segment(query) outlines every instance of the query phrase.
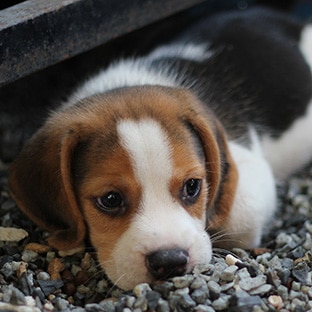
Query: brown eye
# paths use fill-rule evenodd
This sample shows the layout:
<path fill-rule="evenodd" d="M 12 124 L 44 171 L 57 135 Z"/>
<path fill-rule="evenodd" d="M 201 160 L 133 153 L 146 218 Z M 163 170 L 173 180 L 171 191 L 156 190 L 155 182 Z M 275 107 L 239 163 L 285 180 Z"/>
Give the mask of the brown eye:
<path fill-rule="evenodd" d="M 181 193 L 181 199 L 186 205 L 190 205 L 195 203 L 197 200 L 200 194 L 202 184 L 202 180 L 198 179 L 188 179 L 184 184 Z"/>
<path fill-rule="evenodd" d="M 125 209 L 125 204 L 124 200 L 123 195 L 118 192 L 111 191 L 104 195 L 95 199 L 95 203 L 97 207 L 98 208 L 109 215 L 114 216 L 119 215 L 123 213 Z"/>

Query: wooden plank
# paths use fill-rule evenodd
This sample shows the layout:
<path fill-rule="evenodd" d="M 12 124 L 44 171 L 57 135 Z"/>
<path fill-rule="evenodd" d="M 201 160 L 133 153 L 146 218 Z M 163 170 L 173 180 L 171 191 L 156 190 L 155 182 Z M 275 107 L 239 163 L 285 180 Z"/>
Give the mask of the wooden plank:
<path fill-rule="evenodd" d="M 204 0 L 61 0 L 28 0 L 19 4 L 0 11 L 0 85 L 13 81 L 26 75 L 86 51 L 120 36 L 164 18 L 199 3 Z"/>

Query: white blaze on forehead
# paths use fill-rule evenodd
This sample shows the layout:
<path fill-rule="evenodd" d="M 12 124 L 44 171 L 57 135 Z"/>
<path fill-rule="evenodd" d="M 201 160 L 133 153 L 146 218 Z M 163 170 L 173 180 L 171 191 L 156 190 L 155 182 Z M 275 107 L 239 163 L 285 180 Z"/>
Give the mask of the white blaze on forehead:
<path fill-rule="evenodd" d="M 138 121 L 126 120 L 120 122 L 117 127 L 120 142 L 129 155 L 136 177 L 142 188 L 142 197 L 137 212 L 134 216 L 129 227 L 118 240 L 112 253 L 110 261 L 106 262 L 104 270 L 113 281 L 118 280 L 118 285 L 125 289 L 130 289 L 139 283 L 154 281 L 147 269 L 145 256 L 155 251 L 173 248 L 180 248 L 186 250 L 189 254 L 190 258 L 187 268 L 188 272 L 197 264 L 210 262 L 211 256 L 211 243 L 208 235 L 205 230 L 205 213 L 201 219 L 193 218 L 181 204 L 171 195 L 169 183 L 174 173 L 173 168 L 174 164 L 172 156 L 173 145 L 170 145 L 169 138 L 159 123 L 151 119 L 146 119 Z"/>
<path fill-rule="evenodd" d="M 119 123 L 117 128 L 121 143 L 130 155 L 135 171 L 136 177 L 143 188 L 143 196 L 149 193 L 159 194 L 164 192 L 168 192 L 168 188 L 169 181 L 172 175 L 172 167 L 171 150 L 167 135 L 156 121 L 151 119 L 146 119 L 138 121 L 126 120 Z"/>

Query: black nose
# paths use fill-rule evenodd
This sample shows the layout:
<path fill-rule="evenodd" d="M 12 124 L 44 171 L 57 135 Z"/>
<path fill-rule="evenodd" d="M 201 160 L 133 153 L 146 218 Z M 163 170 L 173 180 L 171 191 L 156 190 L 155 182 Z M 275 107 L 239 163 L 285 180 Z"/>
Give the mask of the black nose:
<path fill-rule="evenodd" d="M 189 260 L 189 255 L 187 251 L 180 249 L 171 249 L 169 250 L 159 250 L 152 253 L 146 256 L 147 267 L 149 271 L 156 280 L 182 275 L 186 273 L 186 267 Z"/>

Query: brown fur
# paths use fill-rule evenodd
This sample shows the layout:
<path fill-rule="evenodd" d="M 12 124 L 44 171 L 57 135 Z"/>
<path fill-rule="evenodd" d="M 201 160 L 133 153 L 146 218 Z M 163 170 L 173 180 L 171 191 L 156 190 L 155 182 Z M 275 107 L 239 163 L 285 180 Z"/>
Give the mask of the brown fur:
<path fill-rule="evenodd" d="M 131 208 L 121 217 L 109 217 L 94 207 L 94 197 L 103 195 L 105 191 L 115 187 L 121 188 L 126 192 L 132 207 L 137 207 L 140 197 L 140 187 L 136 181 L 129 159 L 118 143 L 116 124 L 118 120 L 127 119 L 154 118 L 159 121 L 166 130 L 174 147 L 173 159 L 176 170 L 175 177 L 170 186 L 172 193 L 176 193 L 181 187 L 179 172 L 198 171 L 198 177 L 202 177 L 206 172 L 208 185 L 203 185 L 205 190 L 199 202 L 189 213 L 195 217 L 201 216 L 206 203 L 209 217 L 213 217 L 211 222 L 219 226 L 227 217 L 232 204 L 236 186 L 237 173 L 228 150 L 224 131 L 213 115 L 188 91 L 161 87 L 140 87 L 111 92 L 85 100 L 73 107 L 54 113 L 47 122 L 27 144 L 11 168 L 9 181 L 12 194 L 21 209 L 39 226 L 51 232 L 49 243 L 54 247 L 61 250 L 69 250 L 82 246 L 88 229 L 92 241 L 103 260 L 108 259 L 111 250 L 118 238 L 127 228 L 136 209 Z M 188 147 L 186 143 L 191 142 L 191 136 L 187 128 L 189 124 L 198 135 L 202 143 L 205 156 L 205 167 L 201 164 L 196 152 Z M 228 174 L 222 175 L 222 161 L 228 162 Z M 186 157 L 181 156 L 189 153 L 189 159 L 198 160 L 196 165 Z M 108 173 L 113 172 L 113 179 Z"/>

